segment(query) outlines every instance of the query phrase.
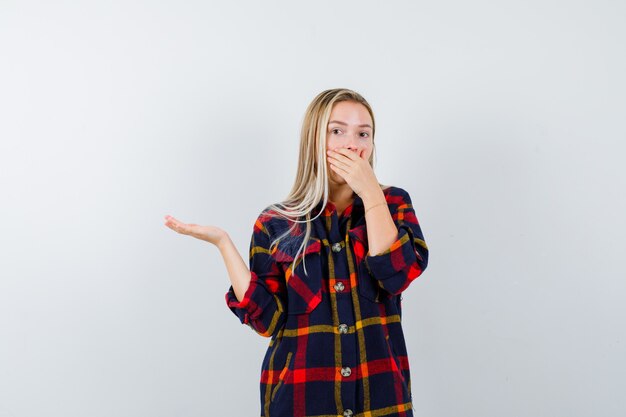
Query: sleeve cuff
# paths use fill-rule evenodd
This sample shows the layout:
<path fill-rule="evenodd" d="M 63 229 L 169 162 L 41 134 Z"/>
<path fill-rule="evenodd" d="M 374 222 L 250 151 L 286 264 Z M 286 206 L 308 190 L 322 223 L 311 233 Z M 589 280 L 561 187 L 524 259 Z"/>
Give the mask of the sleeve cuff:
<path fill-rule="evenodd" d="M 249 286 L 244 294 L 243 300 L 239 301 L 236 296 L 232 285 L 230 286 L 228 291 L 225 295 L 225 298 L 227 305 L 233 313 L 239 317 L 240 321 L 244 324 L 248 324 L 251 318 L 255 317 L 255 313 L 260 314 L 261 309 L 258 308 L 258 304 L 254 300 L 261 296 L 260 292 L 266 292 L 265 288 L 259 284 L 257 273 L 251 272 L 251 280 Z"/>
<path fill-rule="evenodd" d="M 389 248 L 377 255 L 370 255 L 368 250 L 365 259 L 366 264 L 371 274 L 377 279 L 384 280 L 389 278 L 404 270 L 407 266 L 407 262 L 410 262 L 415 256 L 415 251 L 413 245 L 411 233 L 407 231 L 407 226 L 401 224 L 398 228 L 398 234 L 396 239 Z"/>

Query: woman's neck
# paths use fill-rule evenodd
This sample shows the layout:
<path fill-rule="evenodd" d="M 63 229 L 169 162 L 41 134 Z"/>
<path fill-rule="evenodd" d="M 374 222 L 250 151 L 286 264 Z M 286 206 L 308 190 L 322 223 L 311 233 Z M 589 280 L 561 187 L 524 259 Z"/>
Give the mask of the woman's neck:
<path fill-rule="evenodd" d="M 354 193 L 352 189 L 346 184 L 332 186 L 334 185 L 329 185 L 329 199 L 341 212 L 346 207 L 353 202 L 354 198 Z"/>

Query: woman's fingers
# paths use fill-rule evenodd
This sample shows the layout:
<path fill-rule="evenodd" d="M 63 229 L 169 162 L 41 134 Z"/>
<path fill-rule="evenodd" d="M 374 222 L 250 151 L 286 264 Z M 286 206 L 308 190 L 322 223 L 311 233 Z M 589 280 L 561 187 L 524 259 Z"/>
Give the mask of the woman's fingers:
<path fill-rule="evenodd" d="M 188 225 L 178 220 L 171 216 L 167 215 L 166 217 L 165 215 L 166 220 L 165 225 L 169 227 L 173 230 L 179 233 L 184 234 L 190 234 L 191 230 L 191 225 Z"/>
<path fill-rule="evenodd" d="M 186 224 L 178 220 L 171 216 L 164 216 L 168 219 L 165 221 L 165 225 L 171 229 L 179 233 L 186 235 L 192 234 L 194 227 L 198 224 Z"/>

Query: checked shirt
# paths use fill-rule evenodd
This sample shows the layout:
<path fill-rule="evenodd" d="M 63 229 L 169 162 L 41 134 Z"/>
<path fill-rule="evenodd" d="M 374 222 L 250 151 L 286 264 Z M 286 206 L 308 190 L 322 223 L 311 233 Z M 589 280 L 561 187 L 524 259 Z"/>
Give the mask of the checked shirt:
<path fill-rule="evenodd" d="M 363 202 L 356 193 L 352 203 L 339 216 L 333 203 L 329 201 L 324 208 L 320 202 L 311 214 L 311 219 L 321 210 L 322 214 L 312 221 L 311 239 L 292 267 L 299 244 L 280 243 L 270 252 L 271 239 L 286 230 L 289 225 L 286 219 L 267 217 L 267 208 L 259 215 L 254 225 L 250 246 L 251 282 L 242 300 L 238 301 L 231 286 L 225 296 L 227 305 L 238 318 L 260 335 L 271 339 L 261 367 L 260 389 L 261 417 L 381 417 L 386 416 L 413 417 L 409 362 L 401 322 L 402 293 L 427 267 L 429 253 L 409 195 L 403 188 L 391 186 L 383 190 L 393 220 L 398 229 L 397 238 L 388 249 L 375 256 L 369 255 Z"/>

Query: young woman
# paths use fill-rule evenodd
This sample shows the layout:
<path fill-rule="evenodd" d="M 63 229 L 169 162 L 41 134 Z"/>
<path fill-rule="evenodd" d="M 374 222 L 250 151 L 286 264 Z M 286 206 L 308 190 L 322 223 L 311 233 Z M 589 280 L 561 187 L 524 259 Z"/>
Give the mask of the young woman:
<path fill-rule="evenodd" d="M 250 269 L 244 263 L 226 232 L 216 227 L 182 223 L 168 215 L 165 224 L 174 230 L 215 244 L 223 255 L 232 284 L 225 296 L 227 305 L 240 320 L 262 336 L 271 338 L 262 366 L 260 385 L 261 417 L 349 416 L 413 416 L 409 363 L 401 322 L 402 291 L 426 269 L 429 253 L 409 195 L 403 188 L 379 184 L 373 170 L 375 124 L 372 108 L 361 95 L 349 89 L 331 89 L 320 93 L 307 108 L 302 126 L 298 169 L 294 187 L 283 202 L 265 207 L 254 224 L 249 253 Z"/>

